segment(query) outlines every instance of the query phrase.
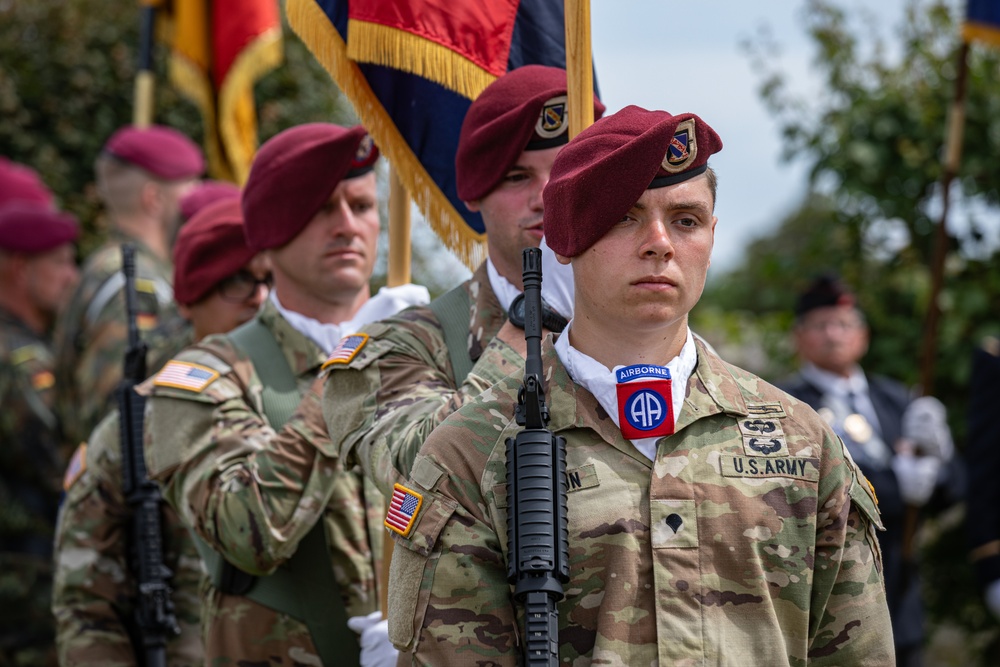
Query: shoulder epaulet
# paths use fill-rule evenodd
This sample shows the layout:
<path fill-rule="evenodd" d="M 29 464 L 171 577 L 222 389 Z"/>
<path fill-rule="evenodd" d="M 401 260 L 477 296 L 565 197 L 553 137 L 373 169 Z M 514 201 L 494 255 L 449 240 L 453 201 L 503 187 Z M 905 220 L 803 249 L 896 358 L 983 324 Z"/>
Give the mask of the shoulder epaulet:
<path fill-rule="evenodd" d="M 321 369 L 325 370 L 336 364 L 349 364 L 355 357 L 369 340 L 369 335 L 365 333 L 358 333 L 345 336 L 341 339 L 329 357 L 323 364 Z"/>

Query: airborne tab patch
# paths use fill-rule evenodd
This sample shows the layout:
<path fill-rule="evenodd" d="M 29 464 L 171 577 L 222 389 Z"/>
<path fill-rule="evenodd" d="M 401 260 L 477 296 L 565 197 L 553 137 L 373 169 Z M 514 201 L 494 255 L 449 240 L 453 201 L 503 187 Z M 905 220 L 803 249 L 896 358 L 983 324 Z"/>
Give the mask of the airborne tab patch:
<path fill-rule="evenodd" d="M 369 339 L 369 335 L 364 333 L 359 333 L 346 336 L 342 338 L 327 360 L 322 365 L 321 370 L 325 370 L 335 364 L 348 364 L 353 360 Z"/>
<path fill-rule="evenodd" d="M 211 368 L 189 362 L 170 360 L 155 377 L 154 385 L 188 390 L 199 394 L 216 379 L 221 375 Z"/>
<path fill-rule="evenodd" d="M 390 530 L 397 533 L 403 537 L 408 537 L 410 533 L 422 506 L 423 498 L 421 494 L 397 483 L 394 486 L 386 517 L 383 525 Z"/>

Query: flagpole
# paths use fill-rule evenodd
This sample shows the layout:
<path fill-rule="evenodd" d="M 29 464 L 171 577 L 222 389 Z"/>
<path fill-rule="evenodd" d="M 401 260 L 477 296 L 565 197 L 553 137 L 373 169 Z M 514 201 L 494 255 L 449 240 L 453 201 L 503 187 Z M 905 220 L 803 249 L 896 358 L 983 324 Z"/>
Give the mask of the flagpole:
<path fill-rule="evenodd" d="M 937 227 L 931 269 L 931 291 L 924 332 L 921 386 L 923 395 L 933 394 L 937 346 L 937 337 L 941 312 L 939 301 L 944 281 L 944 269 L 948 248 L 949 237 L 947 229 L 947 218 L 949 210 L 951 185 L 958 172 L 961 156 L 965 117 L 965 104 L 968 68 L 968 42 L 963 41 L 959 53 L 954 99 L 950 109 L 943 174 L 941 179 L 942 209 L 939 223 Z"/>
<path fill-rule="evenodd" d="M 390 186 L 389 201 L 389 235 L 387 285 L 393 287 L 409 283 L 411 276 L 411 215 L 410 198 L 396 168 L 390 166 L 389 175 Z"/>
<path fill-rule="evenodd" d="M 141 9 L 140 24 L 140 42 L 138 68 L 134 84 L 133 119 L 133 125 L 140 128 L 147 127 L 152 124 L 153 118 L 155 81 L 153 69 L 153 43 L 156 7 L 144 4 Z"/>
<path fill-rule="evenodd" d="M 590 20 L 590 0 L 565 0 L 564 8 L 567 81 L 567 98 L 569 110 L 569 127 L 570 139 L 594 123 L 593 105 L 591 101 L 593 97 L 593 74 Z"/>

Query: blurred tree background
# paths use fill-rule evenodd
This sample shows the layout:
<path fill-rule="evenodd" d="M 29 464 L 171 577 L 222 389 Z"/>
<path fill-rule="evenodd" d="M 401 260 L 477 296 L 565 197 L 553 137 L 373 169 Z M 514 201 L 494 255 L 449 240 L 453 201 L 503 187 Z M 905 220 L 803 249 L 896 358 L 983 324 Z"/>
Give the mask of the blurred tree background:
<path fill-rule="evenodd" d="M 810 186 L 799 207 L 771 232 L 749 244 L 743 263 L 711 280 L 693 322 L 727 357 L 769 379 L 782 378 L 797 366 L 789 340 L 795 296 L 818 272 L 837 270 L 855 290 L 872 329 L 872 345 L 865 361 L 866 370 L 894 377 L 914 386 L 920 381 L 920 356 L 930 295 L 934 233 L 941 214 L 942 153 L 949 107 L 954 95 L 963 2 L 910 0 L 904 23 L 889 42 L 865 15 L 849 15 L 833 0 L 809 0 L 804 15 L 805 28 L 816 50 L 812 73 L 820 79 L 819 95 L 796 92 L 776 65 L 781 46 L 764 35 L 744 45 L 760 77 L 759 93 L 782 130 L 786 158 L 804 161 L 810 167 Z M 970 51 L 962 166 L 952 187 L 945 283 L 942 293 L 934 392 L 949 407 L 949 418 L 959 449 L 963 446 L 971 352 L 985 335 L 1000 333 L 1000 250 L 997 239 L 1000 217 L 1000 52 L 975 43 Z M 926 523 L 920 540 L 924 549 L 924 591 L 932 633 L 929 665 L 1000 665 L 1000 637 L 996 622 L 981 603 L 967 558 L 960 507 Z"/>
<path fill-rule="evenodd" d="M 85 229 L 80 248 L 82 256 L 101 243 L 106 229 L 93 181 L 93 163 L 104 142 L 117 128 L 131 122 L 139 33 L 139 7 L 137 2 L 106 3 L 99 0 L 0 0 L 0 155 L 34 167 L 56 195 L 59 205 L 79 217 Z M 284 28 L 284 64 L 261 79 L 255 87 L 261 143 L 287 127 L 307 122 L 326 121 L 349 125 L 357 123 L 355 114 L 328 75 L 286 24 Z M 451 287 L 468 273 L 450 253 L 439 251 L 443 247 L 425 222 L 414 220 L 414 279 L 427 285 L 436 295 Z M 202 120 L 196 107 L 174 91 L 167 79 L 167 49 L 157 45 L 155 122 L 178 128 L 200 143 L 202 139 Z M 382 238 L 374 285 L 385 284 L 387 239 Z M 386 169 L 378 171 L 383 203 L 387 200 Z"/>

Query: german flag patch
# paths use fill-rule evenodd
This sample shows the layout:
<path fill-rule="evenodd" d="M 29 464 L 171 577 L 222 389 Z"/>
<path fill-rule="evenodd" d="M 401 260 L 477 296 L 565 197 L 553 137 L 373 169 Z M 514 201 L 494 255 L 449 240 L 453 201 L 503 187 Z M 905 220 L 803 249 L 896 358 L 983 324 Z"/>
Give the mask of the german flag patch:
<path fill-rule="evenodd" d="M 369 339 L 368 334 L 360 333 L 345 336 L 341 339 L 329 357 L 322 366 L 322 371 L 335 364 L 348 364 L 353 360 Z"/>
<path fill-rule="evenodd" d="M 421 494 L 400 484 L 395 483 L 386 518 L 384 522 L 385 527 L 403 537 L 408 537 L 410 533 L 422 506 L 423 498 Z"/>

